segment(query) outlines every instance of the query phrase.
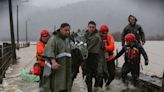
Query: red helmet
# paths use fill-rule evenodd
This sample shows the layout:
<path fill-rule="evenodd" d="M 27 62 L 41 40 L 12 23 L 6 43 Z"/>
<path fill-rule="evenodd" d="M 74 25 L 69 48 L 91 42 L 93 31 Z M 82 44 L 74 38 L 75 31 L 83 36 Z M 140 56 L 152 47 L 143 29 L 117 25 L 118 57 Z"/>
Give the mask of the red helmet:
<path fill-rule="evenodd" d="M 47 30 L 49 29 L 43 29 L 40 34 L 42 36 L 40 37 L 45 37 L 50 35 L 49 31 Z"/>
<path fill-rule="evenodd" d="M 134 34 L 130 33 L 125 36 L 125 41 L 128 42 L 132 42 L 136 40 L 136 38 Z"/>
<path fill-rule="evenodd" d="M 100 26 L 100 32 L 104 33 L 104 32 L 108 33 L 109 29 L 107 25 L 104 24 Z"/>

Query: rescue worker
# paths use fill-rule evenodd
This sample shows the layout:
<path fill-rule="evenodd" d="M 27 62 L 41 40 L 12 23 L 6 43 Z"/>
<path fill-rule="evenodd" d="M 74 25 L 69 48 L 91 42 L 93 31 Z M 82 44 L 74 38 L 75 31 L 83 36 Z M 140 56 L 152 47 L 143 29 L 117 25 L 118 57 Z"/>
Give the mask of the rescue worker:
<path fill-rule="evenodd" d="M 51 60 L 46 62 L 52 63 L 51 64 L 51 68 L 52 68 L 50 76 L 44 78 L 43 85 L 44 92 L 71 92 L 72 82 L 71 59 L 71 49 L 70 42 L 68 38 L 70 35 L 70 25 L 67 23 L 63 23 L 57 31 L 51 37 L 48 42 L 46 46 L 44 55 L 50 59 Z"/>
<path fill-rule="evenodd" d="M 96 28 L 96 23 L 94 21 L 90 21 L 88 24 L 88 30 L 86 32 L 86 36 L 85 34 L 87 42 L 88 46 L 87 44 L 88 48 L 87 46 L 88 50 L 88 57 L 85 63 L 85 68 L 87 69 L 84 69 L 86 74 L 86 78 L 85 81 L 87 85 L 87 88 L 88 92 L 92 92 L 92 79 L 95 78 L 95 83 L 94 87 L 98 87 L 98 80 L 97 71 L 99 60 L 99 54 L 101 47 L 101 38 L 99 33 L 97 29 Z"/>
<path fill-rule="evenodd" d="M 46 61 L 42 60 L 42 55 L 44 52 L 45 46 L 48 41 L 49 37 L 50 37 L 50 33 L 49 33 L 48 29 L 43 29 L 40 34 L 41 38 L 40 36 L 40 40 L 41 41 L 37 42 L 36 47 L 36 53 L 37 61 L 39 62 L 40 66 L 40 73 L 39 77 L 40 75 L 40 80 L 39 87 L 41 87 L 42 83 L 43 72 L 45 64 L 45 62 Z"/>
<path fill-rule="evenodd" d="M 122 33 L 122 46 L 126 45 L 125 44 L 125 38 L 124 40 L 125 35 L 127 35 L 129 33 L 133 33 L 136 37 L 137 42 L 141 44 L 142 45 L 146 44 L 145 43 L 145 35 L 143 29 L 140 25 L 135 22 L 137 22 L 137 18 L 135 16 L 131 15 L 129 15 L 128 19 L 129 23 L 124 29 Z"/>
<path fill-rule="evenodd" d="M 113 79 L 114 81 L 115 73 L 115 62 L 111 61 L 110 60 L 114 57 L 114 53 L 115 45 L 114 40 L 112 36 L 113 35 L 108 34 L 109 30 L 108 26 L 104 24 L 105 25 L 101 25 L 100 28 L 100 32 L 102 39 L 102 49 L 104 53 L 105 57 L 105 61 L 102 62 L 108 63 L 107 64 L 108 76 L 107 81 L 105 87 L 106 85 L 107 89 L 111 88 L 109 86 L 112 81 Z M 102 67 L 105 68 L 105 66 Z M 105 70 L 104 71 L 105 73 Z"/>
<path fill-rule="evenodd" d="M 125 62 L 122 67 L 121 71 L 121 75 L 123 82 L 123 83 L 128 84 L 127 79 L 126 81 L 127 75 L 130 71 L 131 72 L 133 80 L 133 83 L 135 87 L 137 84 L 137 80 L 139 76 L 140 72 L 140 57 L 141 55 L 139 54 L 142 54 L 145 60 L 145 64 L 147 67 L 148 63 L 148 60 L 149 62 L 147 54 L 143 48 L 136 40 L 136 38 L 134 34 L 130 33 L 126 35 L 125 38 L 125 42 L 126 40 L 127 45 L 123 46 L 123 47 L 120 52 L 116 55 L 114 59 L 116 59 L 120 57 L 121 55 L 125 53 Z"/>

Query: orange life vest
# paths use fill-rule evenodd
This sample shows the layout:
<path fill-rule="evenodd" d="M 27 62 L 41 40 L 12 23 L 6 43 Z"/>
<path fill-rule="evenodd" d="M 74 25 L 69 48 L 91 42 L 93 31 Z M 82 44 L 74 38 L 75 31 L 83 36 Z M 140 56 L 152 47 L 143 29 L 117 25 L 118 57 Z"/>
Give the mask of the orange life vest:
<path fill-rule="evenodd" d="M 44 52 L 45 47 L 45 43 L 44 43 L 40 41 L 38 43 L 37 41 L 36 47 L 36 51 L 37 55 L 36 55 L 38 62 L 39 60 L 40 66 L 44 67 L 45 63 L 46 62 L 42 60 L 42 56 L 41 56 Z"/>
<path fill-rule="evenodd" d="M 107 35 L 107 44 L 105 46 L 105 50 L 110 53 L 108 59 L 106 60 L 107 62 L 114 58 L 114 54 L 115 46 L 115 42 L 112 36 L 113 35 Z"/>

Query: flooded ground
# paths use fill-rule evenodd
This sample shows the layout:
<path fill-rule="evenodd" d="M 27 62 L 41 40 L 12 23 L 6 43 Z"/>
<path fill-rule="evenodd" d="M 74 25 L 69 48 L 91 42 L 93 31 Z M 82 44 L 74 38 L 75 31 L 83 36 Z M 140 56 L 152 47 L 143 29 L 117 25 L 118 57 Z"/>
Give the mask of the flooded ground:
<path fill-rule="evenodd" d="M 4 80 L 3 85 L 0 85 L 0 92 L 39 92 L 38 83 L 36 82 L 33 83 L 25 82 L 20 75 L 20 71 L 24 68 L 30 69 L 35 62 L 35 45 L 31 45 L 30 47 L 21 49 L 18 51 L 17 52 L 18 57 L 20 57 L 19 62 L 17 65 L 13 65 L 8 69 L 6 73 L 6 77 Z M 150 59 L 150 63 L 148 67 L 143 66 L 143 70 L 140 71 L 144 74 L 146 74 L 145 73 L 151 76 L 152 75 L 154 75 L 158 77 L 161 77 L 164 69 L 163 69 L 164 67 L 162 67 L 164 63 L 162 63 L 164 59 L 163 60 L 162 54 L 159 53 L 161 49 L 164 49 L 164 42 L 147 42 L 147 43 L 144 47 L 148 53 Z M 103 88 L 104 92 L 155 92 L 155 91 L 148 89 L 143 85 L 147 85 L 146 84 L 142 84 L 141 86 L 136 88 L 130 84 L 129 85 L 128 87 L 122 83 L 123 82 L 119 79 L 117 78 L 111 83 L 110 88 L 110 90 L 105 90 L 107 89 Z M 80 72 L 75 80 L 73 85 L 72 92 L 87 92 L 86 87 L 86 85 L 82 77 L 81 70 L 80 71 Z M 158 58 L 160 57 L 150 53 L 149 52 L 149 51 L 153 52 L 157 54 L 161 55 L 161 58 Z M 119 60 L 119 66 L 121 66 L 123 62 L 121 57 Z M 118 49 L 120 47 L 120 43 L 116 43 Z M 159 84 L 160 86 L 162 82 L 160 80 Z M 144 79 L 148 79 L 149 78 L 143 77 Z M 157 64 L 158 63 L 160 64 Z"/>
<path fill-rule="evenodd" d="M 4 91 L 0 91 L 1 92 L 39 92 L 38 83 L 36 82 L 32 83 L 26 82 L 23 80 L 22 79 L 19 75 L 18 77 L 14 78 L 5 79 L 4 83 L 5 87 Z M 153 91 L 146 89 L 142 87 L 137 87 L 137 88 L 130 84 L 127 87 L 125 84 L 124 85 L 120 79 L 116 79 L 111 83 L 110 88 L 110 90 L 108 90 L 105 88 L 103 88 L 103 92 L 156 92 L 154 91 Z M 81 72 L 75 80 L 73 85 L 72 92 L 87 92 L 86 85 L 83 79 L 82 80 L 82 75 Z"/>

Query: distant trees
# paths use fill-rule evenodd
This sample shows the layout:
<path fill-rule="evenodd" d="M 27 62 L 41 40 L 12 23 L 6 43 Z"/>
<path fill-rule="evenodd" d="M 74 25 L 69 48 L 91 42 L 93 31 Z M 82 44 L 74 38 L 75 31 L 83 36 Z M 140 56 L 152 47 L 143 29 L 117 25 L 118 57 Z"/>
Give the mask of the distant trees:
<path fill-rule="evenodd" d="M 121 41 L 121 32 L 113 32 L 115 33 L 111 33 L 111 34 L 113 37 L 115 41 Z"/>
<path fill-rule="evenodd" d="M 159 35 L 147 36 L 146 35 L 146 40 L 151 41 L 164 41 L 164 34 L 159 34 L 161 35 L 157 34 Z M 110 34 L 113 36 L 113 37 L 115 41 L 121 41 L 121 32 L 114 32 Z M 7 38 L 1 38 L 0 41 L 10 41 L 10 38 L 6 37 Z M 29 38 L 29 40 L 33 41 L 37 41 L 40 39 L 38 38 Z M 80 29 L 74 32 L 82 31 L 85 32 L 86 30 L 87 29 L 80 30 Z M 21 38 L 20 41 L 25 41 L 25 38 Z"/>
<path fill-rule="evenodd" d="M 164 41 L 164 34 L 159 34 L 161 35 L 157 34 L 159 35 L 148 36 L 147 39 L 147 40 L 154 41 Z"/>
<path fill-rule="evenodd" d="M 148 36 L 147 35 L 146 40 L 153 41 L 164 41 L 164 34 L 159 34 L 161 35 L 157 34 L 159 35 Z M 121 41 L 121 32 L 113 32 L 115 33 L 111 33 L 113 37 L 115 40 L 116 41 Z"/>

